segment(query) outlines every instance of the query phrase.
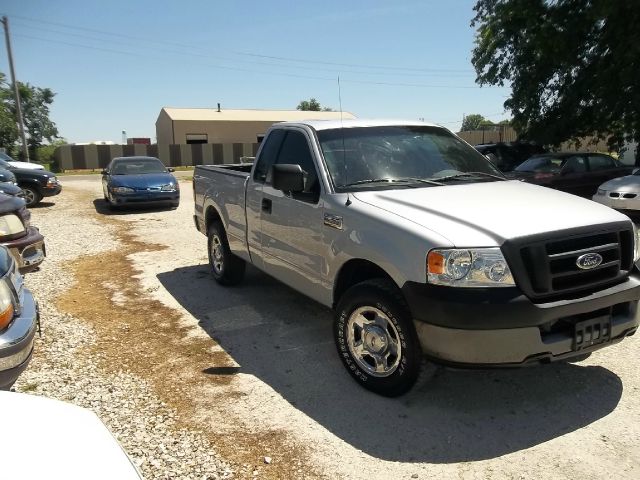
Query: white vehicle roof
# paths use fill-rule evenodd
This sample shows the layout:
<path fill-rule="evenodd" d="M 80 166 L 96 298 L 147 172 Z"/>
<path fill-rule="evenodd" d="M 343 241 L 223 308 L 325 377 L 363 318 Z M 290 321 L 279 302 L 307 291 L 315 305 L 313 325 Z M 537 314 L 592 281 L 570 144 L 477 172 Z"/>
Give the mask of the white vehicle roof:
<path fill-rule="evenodd" d="M 293 122 L 284 122 L 275 124 L 276 126 L 297 125 L 304 124 L 318 131 L 323 130 L 345 128 L 367 127 L 386 126 L 416 126 L 439 127 L 441 126 L 432 123 L 409 120 L 377 119 L 346 119 L 342 120 L 305 120 Z"/>
<path fill-rule="evenodd" d="M 26 162 L 12 160 L 7 162 L 9 163 L 17 168 L 28 169 L 40 170 L 44 170 L 44 166 L 41 165 L 36 163 Z"/>
<path fill-rule="evenodd" d="M 42 397 L 12 392 L 0 391 L 0 411 L 5 412 L 2 421 L 2 435 L 0 435 L 0 450 L 3 459 L 0 468 L 0 477 L 10 479 L 32 480 L 48 478 L 71 480 L 89 479 L 96 480 L 142 480 L 140 476 L 122 448 L 97 416 L 89 410 L 67 403 Z"/>

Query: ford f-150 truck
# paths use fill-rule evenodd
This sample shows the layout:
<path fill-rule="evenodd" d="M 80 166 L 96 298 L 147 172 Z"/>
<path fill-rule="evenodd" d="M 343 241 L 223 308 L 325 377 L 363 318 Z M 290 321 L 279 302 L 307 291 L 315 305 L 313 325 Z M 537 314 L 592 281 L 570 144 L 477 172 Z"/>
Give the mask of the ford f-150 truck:
<path fill-rule="evenodd" d="M 339 355 L 350 374 L 364 387 L 390 397 L 410 390 L 417 377 L 423 355 L 435 361 L 458 366 L 517 366 L 579 357 L 636 333 L 640 292 L 639 251 L 635 227 L 629 219 L 611 209 L 573 195 L 507 179 L 478 152 L 443 127 L 424 123 L 352 120 L 346 121 L 316 121 L 275 124 L 267 133 L 253 164 L 197 166 L 194 173 L 195 225 L 207 237 L 211 272 L 219 284 L 230 285 L 241 282 L 247 261 L 304 294 L 334 310 L 334 335 Z"/>

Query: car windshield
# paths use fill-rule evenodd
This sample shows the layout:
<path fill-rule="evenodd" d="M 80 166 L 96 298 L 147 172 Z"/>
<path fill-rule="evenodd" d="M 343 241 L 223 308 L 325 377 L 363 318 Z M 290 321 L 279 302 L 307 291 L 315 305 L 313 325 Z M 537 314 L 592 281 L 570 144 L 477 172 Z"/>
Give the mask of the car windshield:
<path fill-rule="evenodd" d="M 532 157 L 521 164 L 514 170 L 522 172 L 552 173 L 558 173 L 567 159 L 565 158 L 560 158 L 552 156 L 545 156 L 543 157 Z"/>
<path fill-rule="evenodd" d="M 0 160 L 6 162 L 10 161 L 14 161 L 14 159 L 4 152 L 0 152 Z"/>
<path fill-rule="evenodd" d="M 166 173 L 167 171 L 165 166 L 160 160 L 153 158 L 145 158 L 143 159 L 131 159 L 116 161 L 114 162 L 111 173 L 114 175 L 132 175 L 143 174 Z"/>
<path fill-rule="evenodd" d="M 482 155 L 473 148 L 442 128 L 422 126 L 380 126 L 321 130 L 317 133 L 327 168 L 336 191 L 346 191 L 355 188 L 375 187 L 380 188 L 396 188 L 404 186 L 431 186 L 440 184 L 439 180 L 450 180 L 470 182 L 477 181 L 490 181 L 503 179 L 502 174 Z"/>

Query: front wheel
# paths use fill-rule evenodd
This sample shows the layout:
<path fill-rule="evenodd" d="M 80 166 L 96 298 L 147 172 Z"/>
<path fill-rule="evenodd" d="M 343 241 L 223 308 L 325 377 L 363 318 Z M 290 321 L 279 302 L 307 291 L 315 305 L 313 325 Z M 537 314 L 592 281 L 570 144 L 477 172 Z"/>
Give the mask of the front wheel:
<path fill-rule="evenodd" d="M 245 261 L 233 254 L 230 250 L 224 229 L 220 223 L 216 222 L 211 225 L 208 230 L 208 253 L 210 266 L 214 279 L 219 283 L 226 286 L 235 285 L 241 282 L 244 276 L 246 265 Z"/>
<path fill-rule="evenodd" d="M 381 278 L 360 283 L 350 288 L 343 296 L 337 306 L 334 324 L 334 336 L 339 355 L 350 374 L 364 387 L 376 393 L 390 397 L 402 395 L 411 389 L 419 374 L 422 355 L 417 335 L 410 312 L 400 292 L 392 282 Z"/>
<path fill-rule="evenodd" d="M 33 206 L 37 204 L 42 200 L 42 196 L 39 191 L 35 188 L 31 186 L 21 186 L 23 193 L 23 197 L 26 202 L 26 205 L 29 207 Z"/>

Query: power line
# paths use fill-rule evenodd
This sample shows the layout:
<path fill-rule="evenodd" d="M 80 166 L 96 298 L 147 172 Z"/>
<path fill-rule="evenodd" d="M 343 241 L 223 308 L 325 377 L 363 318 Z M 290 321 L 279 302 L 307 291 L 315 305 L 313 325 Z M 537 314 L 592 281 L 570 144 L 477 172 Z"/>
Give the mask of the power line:
<path fill-rule="evenodd" d="M 13 36 L 51 43 L 55 43 L 75 47 L 119 54 L 130 56 L 145 58 L 151 58 L 146 54 L 136 53 L 132 52 L 76 43 L 68 42 L 22 34 L 16 34 Z M 454 89 L 501 88 L 499 87 L 461 86 L 453 85 L 439 85 L 416 83 L 386 82 L 359 80 L 349 80 L 347 79 L 342 82 L 384 86 L 393 86 L 425 88 Z M 301 78 L 314 80 L 333 81 L 332 77 L 320 77 L 280 72 L 273 72 L 261 70 L 258 71 L 244 68 L 198 62 L 198 65 L 219 69 L 252 73 L 257 73 L 295 78 Z M 163 60 L 165 59 L 156 57 L 158 59 Z"/>
<path fill-rule="evenodd" d="M 425 72 L 458 73 L 469 73 L 474 71 L 471 69 L 456 69 L 426 68 L 408 67 L 393 65 L 375 65 L 352 63 L 344 63 L 286 57 L 282 56 L 268 55 L 250 52 L 236 51 L 231 50 L 227 53 L 244 56 L 284 61 L 295 63 L 315 64 L 342 67 L 393 70 L 402 71 Z M 13 17 L 27 21 L 56 26 L 69 29 L 95 33 L 102 35 L 113 36 L 152 43 L 172 46 L 176 46 L 193 50 L 194 48 L 199 49 L 193 45 L 159 40 L 108 31 L 89 28 L 57 22 L 48 21 L 34 18 L 17 15 L 13 15 Z"/>

